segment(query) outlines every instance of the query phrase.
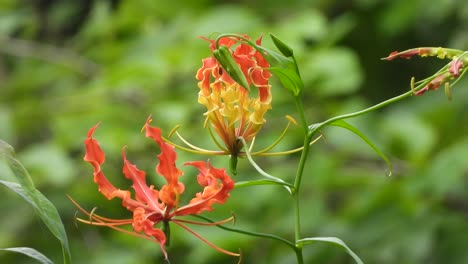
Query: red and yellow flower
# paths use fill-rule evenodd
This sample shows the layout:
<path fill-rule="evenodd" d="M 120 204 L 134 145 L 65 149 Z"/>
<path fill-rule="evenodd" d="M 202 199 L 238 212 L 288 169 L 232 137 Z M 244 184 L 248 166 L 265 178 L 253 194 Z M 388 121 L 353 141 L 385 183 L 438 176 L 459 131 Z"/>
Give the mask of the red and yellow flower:
<path fill-rule="evenodd" d="M 271 94 L 269 80 L 271 74 L 267 69 L 270 65 L 264 58 L 261 53 L 238 38 L 234 37 L 221 37 L 217 44 L 228 48 L 235 62 L 239 67 L 246 80 L 249 87 L 242 87 L 239 83 L 235 82 L 221 66 L 214 56 L 203 59 L 203 65 L 197 72 L 196 77 L 200 89 L 198 98 L 198 102 L 206 107 L 207 111 L 205 113 L 206 118 L 205 126 L 209 123 L 214 129 L 224 144 L 227 152 L 235 156 L 239 153 L 243 146 L 237 138 L 242 137 L 249 143 L 256 135 L 265 123 L 264 115 L 271 107 Z M 216 44 L 214 40 L 209 40 L 212 51 L 216 51 Z M 261 37 L 256 42 L 259 46 L 261 43 Z M 254 90 L 249 92 L 250 88 L 255 88 Z"/>
<path fill-rule="evenodd" d="M 224 169 L 214 168 L 209 162 L 197 161 L 184 163 L 198 169 L 199 173 L 197 177 L 198 184 L 204 188 L 202 192 L 197 193 L 195 197 L 186 205 L 180 205 L 180 196 L 184 193 L 185 186 L 178 178 L 184 174 L 175 164 L 177 157 L 174 147 L 164 142 L 159 128 L 150 125 L 151 120 L 149 117 L 144 126 L 146 137 L 153 139 L 160 147 L 161 153 L 157 156 L 160 162 L 156 167 L 156 173 L 165 178 L 167 183 L 158 190 L 152 185 L 147 185 L 145 172 L 140 170 L 127 159 L 124 148 L 122 152 L 124 176 L 133 183 L 132 187 L 135 193 L 133 197 L 130 191 L 118 189 L 107 179 L 102 171 L 101 166 L 105 160 L 105 155 L 98 142 L 93 136 L 98 124 L 90 129 L 85 140 L 86 152 L 84 159 L 94 167 L 94 181 L 98 186 L 98 190 L 108 199 L 118 198 L 122 200 L 122 205 L 134 214 L 131 219 L 109 219 L 86 211 L 72 200 L 79 209 L 89 216 L 90 220 L 77 219 L 80 221 L 89 224 L 108 227 L 136 236 L 151 240 L 159 244 L 166 258 L 167 258 L 165 247 L 168 238 L 164 229 L 171 222 L 187 230 L 215 249 L 230 255 L 238 256 L 238 254 L 224 250 L 207 241 L 188 227 L 184 223 L 211 225 L 206 223 L 202 223 L 181 219 L 182 216 L 199 214 L 205 211 L 212 211 L 215 203 L 224 204 L 229 197 L 229 193 L 234 187 L 234 182 Z M 133 231 L 121 228 L 121 226 L 128 225 L 133 226 Z M 223 221 L 213 224 L 218 224 L 228 222 Z"/>

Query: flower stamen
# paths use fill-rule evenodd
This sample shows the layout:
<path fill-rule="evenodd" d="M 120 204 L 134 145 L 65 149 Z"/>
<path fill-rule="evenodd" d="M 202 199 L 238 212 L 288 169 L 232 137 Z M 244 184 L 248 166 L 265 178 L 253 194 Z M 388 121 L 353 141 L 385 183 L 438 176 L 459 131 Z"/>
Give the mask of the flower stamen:
<path fill-rule="evenodd" d="M 236 217 L 232 216 L 228 218 L 220 221 L 214 222 L 201 222 L 189 220 L 183 219 L 177 219 L 176 221 L 184 223 L 192 224 L 196 225 L 205 226 L 210 226 L 221 225 L 227 223 L 231 221 L 235 221 L 235 218 Z"/>
<path fill-rule="evenodd" d="M 236 253 L 228 251 L 217 246 L 211 242 L 204 238 L 196 232 L 186 226 L 177 220 L 173 220 L 172 222 L 176 224 L 192 234 L 193 235 L 209 246 L 218 251 L 227 255 L 238 257 L 240 257 L 240 253 Z"/>

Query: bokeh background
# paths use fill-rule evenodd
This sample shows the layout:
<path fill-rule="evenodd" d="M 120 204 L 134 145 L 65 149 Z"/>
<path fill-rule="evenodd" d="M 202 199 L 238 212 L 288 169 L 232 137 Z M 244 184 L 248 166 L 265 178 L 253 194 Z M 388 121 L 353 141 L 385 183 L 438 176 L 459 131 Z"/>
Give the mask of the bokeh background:
<path fill-rule="evenodd" d="M 264 34 L 264 46 L 274 48 L 267 35 L 271 32 L 294 48 L 305 83 L 304 100 L 309 124 L 319 122 L 331 116 L 361 109 L 407 91 L 411 76 L 421 79 L 430 75 L 447 62 L 431 58 L 387 62 L 380 59 L 392 51 L 421 46 L 443 46 L 468 50 L 468 6 L 464 0 L 427 0 L 283 1 L 165 1 L 153 0 L 115 1 L 95 0 L 67 1 L 41 0 L 34 1 L 0 0 L 0 138 L 12 144 L 38 187 L 59 209 L 69 236 L 74 263 L 163 263 L 158 245 L 104 228 L 75 224 L 76 209 L 64 195 L 69 194 L 84 207 L 105 216 L 126 218 L 131 215 L 116 201 L 108 201 L 99 194 L 92 180 L 92 167 L 83 162 L 83 141 L 89 128 L 100 121 L 101 125 L 95 136 L 99 139 L 107 155 L 104 172 L 120 188 L 130 187 L 121 174 L 120 149 L 126 144 L 129 159 L 148 172 L 155 186 L 163 183 L 154 173 L 158 148 L 139 132 L 148 115 L 153 115 L 153 123 L 168 133 L 176 125 L 181 125 L 180 132 L 192 142 L 205 147 L 214 147 L 203 125 L 203 107 L 196 102 L 198 90 L 194 76 L 203 58 L 209 56 L 208 43 L 198 38 L 216 32 L 248 33 L 254 38 Z M 394 176 L 386 176 L 384 162 L 353 134 L 336 128 L 324 129 L 327 140 L 313 146 L 304 177 L 302 201 L 303 236 L 335 236 L 341 238 L 367 263 L 468 263 L 468 78 L 453 88 L 453 101 L 448 101 L 442 90 L 411 98 L 368 115 L 350 120 L 390 157 L 394 166 Z M 281 187 L 262 186 L 234 190 L 228 203 L 205 216 L 221 220 L 234 211 L 237 217 L 236 227 L 293 238 L 293 217 L 290 199 Z M 2 186 L 0 190 L 0 247 L 29 246 L 40 251 L 61 264 L 60 246 L 28 204 Z M 194 227 L 207 239 L 228 250 L 242 249 L 244 263 L 295 263 L 294 253 L 284 246 L 274 241 L 230 233 L 214 227 Z M 210 248 L 180 228 L 172 227 L 171 263 L 236 263 L 237 259 L 226 256 Z M 272 142 L 286 124 L 285 115 L 297 116 L 290 96 L 273 80 L 273 108 L 266 116 L 268 122 L 257 139 L 258 148 Z M 327 244 L 307 245 L 304 252 L 307 263 L 353 263 L 351 258 L 339 249 Z M 257 158 L 258 163 L 268 172 L 286 180 L 292 180 L 299 156 L 293 155 L 285 157 Z M 277 149 L 284 150 L 302 145 L 300 129 L 294 127 Z M 245 160 L 241 160 L 236 181 L 261 178 Z M 0 263 L 35 263 L 24 256 L 12 253 L 0 253 Z M 199 190 L 192 184 L 195 170 L 186 167 L 184 180 L 189 195 Z M 205 160 L 209 157 L 179 152 L 179 164 L 189 160 Z M 227 157 L 210 157 L 217 166 L 228 166 Z M 7 180 L 11 175 L 4 166 L 0 168 L 0 177 Z"/>

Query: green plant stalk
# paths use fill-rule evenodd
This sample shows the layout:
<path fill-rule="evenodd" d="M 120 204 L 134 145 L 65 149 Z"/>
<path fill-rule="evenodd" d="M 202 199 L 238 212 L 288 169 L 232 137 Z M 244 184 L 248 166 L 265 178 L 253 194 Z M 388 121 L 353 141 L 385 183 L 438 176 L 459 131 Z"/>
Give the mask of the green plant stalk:
<path fill-rule="evenodd" d="M 301 181 L 304 169 L 310 148 L 310 142 L 313 136 L 313 134 L 308 129 L 307 123 L 305 117 L 304 108 L 300 96 L 295 96 L 294 98 L 298 114 L 299 114 L 301 126 L 303 127 L 305 133 L 304 140 L 303 148 L 298 166 L 294 183 L 294 191 L 292 194 L 294 201 L 294 206 L 295 210 L 294 214 L 295 222 L 294 229 L 295 237 L 295 241 L 301 240 L 301 228 L 300 205 L 300 189 Z M 296 242 L 296 249 L 297 263 L 300 264 L 304 263 L 302 251 L 302 246 L 298 246 Z"/>
<path fill-rule="evenodd" d="M 310 141 L 321 128 L 336 121 L 362 115 L 381 108 L 385 106 L 403 99 L 412 95 L 414 91 L 408 91 L 408 92 L 385 101 L 378 104 L 357 112 L 342 115 L 331 118 L 319 124 L 308 126 L 306 122 L 303 105 L 299 97 L 294 97 L 295 99 L 296 107 L 300 117 L 300 121 L 305 130 L 305 135 L 303 149 L 298 166 L 294 183 L 294 192 L 292 193 L 294 201 L 295 215 L 295 240 L 299 241 L 301 238 L 300 203 L 299 197 L 302 178 L 305 166 L 310 149 Z M 296 246 L 297 263 L 302 264 L 303 262 L 302 251 L 302 247 Z M 432 80 L 427 80 L 418 86 L 416 89 L 421 89 Z"/>
<path fill-rule="evenodd" d="M 307 135 L 309 129 L 308 128 L 307 121 L 306 121 L 304 109 L 302 101 L 300 97 L 301 94 L 297 95 L 299 96 L 294 96 L 295 104 L 299 115 L 300 121 L 301 126 L 305 129 L 304 130 L 305 135 Z M 310 143 L 310 140 L 309 141 Z"/>
<path fill-rule="evenodd" d="M 309 126 L 309 134 L 313 136 L 322 128 L 336 121 L 346 119 L 363 115 L 370 112 L 374 111 L 401 100 L 407 97 L 409 97 L 413 95 L 413 91 L 408 91 L 408 92 L 392 98 L 370 107 L 356 112 L 340 115 L 329 119 L 323 122 L 318 124 L 314 124 Z M 424 87 L 426 83 L 425 81 L 424 83 L 418 86 Z"/>
<path fill-rule="evenodd" d="M 245 147 L 246 149 L 245 153 L 250 163 L 260 174 L 266 178 L 284 186 L 291 194 L 292 192 L 291 188 L 294 186 L 282 180 L 267 173 L 260 168 L 253 159 L 250 153 L 249 149 L 245 140 L 243 137 L 239 137 L 238 140 L 240 140 Z"/>
<path fill-rule="evenodd" d="M 301 238 L 300 208 L 300 203 L 299 196 L 303 173 L 306 162 L 310 149 L 310 142 L 312 139 L 320 129 L 336 121 L 359 116 L 379 109 L 408 97 L 412 96 L 414 92 L 423 88 L 438 75 L 433 75 L 433 76 L 423 81 L 413 90 L 407 92 L 367 108 L 359 111 L 334 117 L 331 118 L 321 123 L 307 126 L 303 106 L 299 97 L 295 97 L 295 101 L 301 124 L 306 129 L 303 150 L 300 159 L 294 183 L 294 192 L 292 193 L 295 204 L 295 233 L 297 264 L 303 264 L 302 246 L 297 243 Z"/>
<path fill-rule="evenodd" d="M 244 230 L 235 228 L 233 228 L 218 224 L 217 227 L 224 230 L 228 231 L 247 235 L 252 236 L 266 238 L 276 240 L 286 245 L 295 251 L 297 251 L 297 248 L 295 244 L 288 240 L 284 238 L 270 234 L 254 232 Z M 215 223 L 215 221 L 211 220 L 211 219 L 204 216 L 198 215 L 193 215 L 193 216 L 204 220 L 211 223 Z"/>
<path fill-rule="evenodd" d="M 425 79 L 416 87 L 410 91 L 407 92 L 387 100 L 380 103 L 359 111 L 351 113 L 340 115 L 329 119 L 321 123 L 311 125 L 308 127 L 313 137 L 321 128 L 322 128 L 336 121 L 350 118 L 360 116 L 379 109 L 413 95 L 413 93 L 418 91 L 422 89 L 437 77 L 439 74 L 448 69 L 448 64 L 440 70 L 435 74 L 430 77 Z M 461 78 L 459 76 L 458 80 Z"/>
<path fill-rule="evenodd" d="M 294 201 L 294 206 L 295 210 L 294 214 L 295 222 L 295 242 L 301 239 L 301 229 L 300 206 L 300 198 L 299 194 L 301 181 L 308 154 L 310 149 L 310 141 L 314 133 L 308 132 L 305 137 L 304 142 L 303 151 L 302 151 L 298 167 L 296 174 L 294 185 L 294 191 L 292 194 Z M 302 253 L 302 246 L 296 245 L 296 249 L 297 263 L 300 264 L 304 263 Z"/>
<path fill-rule="evenodd" d="M 396 102 L 412 95 L 414 91 L 410 91 L 360 111 L 355 112 L 334 117 L 315 125 L 307 126 L 303 106 L 299 98 L 295 96 L 296 105 L 301 121 L 302 125 L 306 131 L 303 148 L 298 166 L 294 183 L 294 187 L 292 195 L 294 200 L 295 218 L 295 241 L 299 241 L 301 237 L 300 201 L 299 196 L 303 173 L 306 162 L 310 149 L 310 141 L 321 128 L 336 121 L 362 115 L 378 109 L 390 104 Z M 302 247 L 296 244 L 295 251 L 298 264 L 302 264 L 304 263 L 302 251 Z M 422 88 L 426 81 L 417 88 Z"/>

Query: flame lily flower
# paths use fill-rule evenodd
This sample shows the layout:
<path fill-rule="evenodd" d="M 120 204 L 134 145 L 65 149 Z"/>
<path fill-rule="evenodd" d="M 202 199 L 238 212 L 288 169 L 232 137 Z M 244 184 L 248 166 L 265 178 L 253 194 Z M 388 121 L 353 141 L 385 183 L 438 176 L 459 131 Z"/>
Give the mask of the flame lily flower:
<path fill-rule="evenodd" d="M 202 66 L 197 72 L 196 77 L 199 89 L 198 102 L 206 107 L 204 127 L 208 128 L 210 135 L 220 150 L 210 150 L 193 145 L 179 134 L 177 130 L 179 126 L 173 129 L 169 135 L 176 134 L 187 147 L 176 144 L 168 139 L 163 140 L 178 148 L 188 152 L 211 155 L 230 155 L 230 172 L 236 175 L 237 157 L 244 157 L 249 155 L 274 156 L 285 155 L 301 151 L 302 147 L 286 151 L 270 152 L 283 138 L 291 124 L 298 125 L 291 116 L 287 115 L 288 123 L 278 139 L 269 146 L 259 151 L 252 151 L 256 136 L 266 122 L 264 116 L 271 107 L 272 95 L 269 80 L 272 75 L 270 71 L 273 70 L 268 60 L 268 51 L 261 46 L 262 36 L 255 41 L 251 41 L 247 35 L 230 35 L 220 36 L 215 40 L 201 37 L 210 43 L 209 47 L 212 51 L 212 56 L 202 60 Z M 211 128 L 212 128 L 219 137 L 215 136 Z M 310 143 L 315 143 L 320 137 Z"/>
<path fill-rule="evenodd" d="M 127 159 L 124 148 L 122 152 L 123 164 L 123 173 L 126 178 L 132 181 L 135 194 L 133 198 L 130 191 L 116 188 L 103 174 L 101 167 L 105 160 L 105 156 L 98 142 L 93 135 L 99 124 L 96 125 L 89 130 L 85 141 L 86 151 L 84 159 L 94 167 L 94 182 L 98 185 L 98 189 L 107 199 L 120 198 L 124 207 L 133 213 L 133 219 L 109 219 L 84 210 L 76 202 L 72 201 L 82 212 L 89 216 L 90 220 L 77 219 L 81 222 L 93 225 L 105 226 L 139 237 L 154 241 L 159 244 L 167 260 L 167 254 L 164 246 L 168 244 L 169 222 L 176 224 L 188 231 L 212 247 L 224 253 L 235 256 L 239 255 L 220 248 L 206 240 L 185 225 L 184 223 L 207 225 L 214 225 L 210 223 L 200 223 L 178 218 L 182 216 L 199 214 L 205 211 L 212 211 L 215 203 L 223 204 L 229 197 L 229 193 L 234 187 L 234 182 L 224 169 L 214 168 L 209 162 L 197 161 L 184 163 L 198 169 L 199 173 L 197 177 L 198 184 L 205 188 L 199 193 L 186 205 L 180 206 L 180 196 L 184 193 L 185 185 L 178 180 L 184 174 L 175 164 L 177 157 L 174 147 L 164 142 L 159 128 L 150 126 L 151 119 L 149 117 L 144 126 L 146 137 L 153 139 L 160 146 L 161 152 L 158 156 L 159 163 L 156 167 L 156 173 L 165 178 L 167 183 L 159 190 L 155 189 L 153 185 L 147 186 L 145 172 L 140 170 Z M 121 228 L 124 224 L 133 226 L 133 231 Z M 232 217 L 224 221 L 215 223 L 219 224 L 224 223 L 232 219 Z M 163 225 L 161 229 L 155 226 L 159 224 Z"/>
<path fill-rule="evenodd" d="M 196 77 L 200 89 L 198 98 L 198 102 L 207 108 L 205 126 L 209 123 L 214 129 L 225 146 L 225 151 L 234 156 L 238 155 L 242 148 L 242 143 L 237 139 L 240 137 L 244 138 L 247 143 L 253 140 L 253 139 L 265 123 L 264 115 L 271 107 L 271 96 L 269 80 L 271 73 L 266 69 L 270 66 L 261 53 L 249 45 L 234 37 L 222 37 L 217 44 L 225 50 L 231 53 L 232 57 L 244 76 L 238 79 L 246 80 L 249 87 L 244 87 L 233 79 L 214 56 L 203 59 L 203 65 L 197 72 Z M 210 43 L 210 48 L 214 53 L 217 49 L 215 41 L 207 39 Z M 259 46 L 261 43 L 261 37 L 256 42 Z M 254 87 L 257 91 L 248 91 Z"/>

